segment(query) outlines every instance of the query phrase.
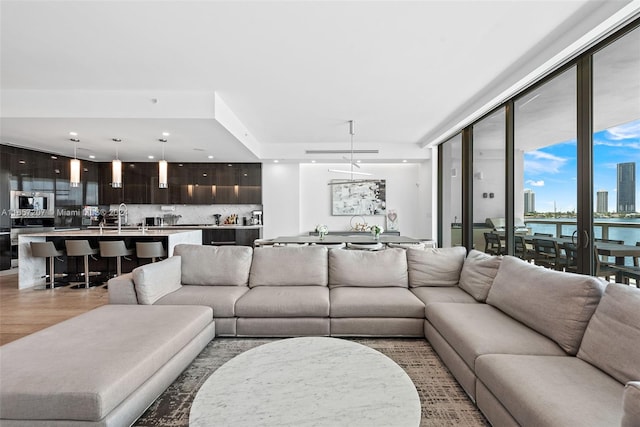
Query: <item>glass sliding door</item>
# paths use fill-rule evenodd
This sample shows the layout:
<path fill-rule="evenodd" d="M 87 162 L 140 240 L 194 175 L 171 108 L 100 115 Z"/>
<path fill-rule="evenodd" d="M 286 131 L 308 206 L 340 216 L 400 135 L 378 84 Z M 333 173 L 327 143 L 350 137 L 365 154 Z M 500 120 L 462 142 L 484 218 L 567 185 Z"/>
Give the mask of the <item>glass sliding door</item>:
<path fill-rule="evenodd" d="M 593 70 L 593 184 L 594 192 L 593 233 L 595 247 L 607 240 L 633 245 L 640 241 L 640 200 L 638 192 L 637 168 L 640 161 L 640 28 L 636 28 L 594 53 L 592 58 Z M 624 260 L 629 265 L 633 264 L 633 257 L 628 257 Z M 601 255 L 601 261 L 614 262 L 613 258 L 606 258 Z M 595 273 L 604 277 L 604 273 L 596 270 Z"/>
<path fill-rule="evenodd" d="M 473 245 L 474 249 L 494 254 L 506 254 L 505 241 L 506 221 L 505 208 L 506 204 L 505 179 L 505 110 L 502 108 L 473 125 L 473 178 L 472 182 L 473 206 Z"/>
<path fill-rule="evenodd" d="M 556 252 L 558 256 L 545 256 L 540 253 L 544 248 L 535 248 L 533 240 L 537 234 L 541 240 L 545 237 L 571 236 L 576 231 L 577 205 L 577 135 L 576 127 L 577 113 L 577 83 L 576 66 L 572 67 L 519 96 L 514 103 L 514 209 L 515 225 L 526 229 L 529 236 L 526 251 L 530 259 L 549 257 L 554 258 L 545 265 L 562 270 L 564 260 L 562 247 L 559 246 L 548 250 Z"/>
<path fill-rule="evenodd" d="M 441 163 L 440 174 L 441 178 L 440 183 L 440 195 L 441 199 L 439 204 L 441 211 L 439 217 L 440 230 L 438 239 L 442 247 L 448 247 L 461 245 L 462 239 L 462 136 L 459 134 L 439 146 Z"/>

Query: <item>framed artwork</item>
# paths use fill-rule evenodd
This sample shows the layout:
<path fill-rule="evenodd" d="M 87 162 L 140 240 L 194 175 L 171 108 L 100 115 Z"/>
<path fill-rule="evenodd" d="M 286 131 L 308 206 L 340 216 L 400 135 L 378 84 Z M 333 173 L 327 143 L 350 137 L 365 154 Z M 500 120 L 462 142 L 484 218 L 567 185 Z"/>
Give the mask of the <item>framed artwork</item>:
<path fill-rule="evenodd" d="M 367 180 L 365 181 L 343 182 L 337 182 L 331 185 L 332 190 L 332 215 L 343 215 L 348 216 L 359 215 L 363 216 L 370 215 L 386 215 L 386 180 Z"/>

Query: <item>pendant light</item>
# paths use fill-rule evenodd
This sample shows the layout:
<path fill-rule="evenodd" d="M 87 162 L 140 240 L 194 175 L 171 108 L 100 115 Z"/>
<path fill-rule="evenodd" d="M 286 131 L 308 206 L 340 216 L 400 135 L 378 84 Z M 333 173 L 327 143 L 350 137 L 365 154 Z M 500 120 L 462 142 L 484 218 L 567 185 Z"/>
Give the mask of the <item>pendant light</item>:
<path fill-rule="evenodd" d="M 167 162 L 165 159 L 165 144 L 168 140 L 166 138 L 162 138 L 158 140 L 162 143 L 162 159 L 158 163 L 159 169 L 159 173 L 158 186 L 160 189 L 164 189 L 168 188 L 168 168 Z M 164 136 L 168 135 L 168 133 L 163 133 Z"/>
<path fill-rule="evenodd" d="M 116 158 L 112 162 L 112 182 L 111 184 L 112 188 L 122 188 L 122 164 L 118 157 L 118 147 L 116 144 Z M 117 138 L 111 138 L 117 144 L 121 143 L 121 139 Z"/>
<path fill-rule="evenodd" d="M 350 170 L 328 169 L 329 172 L 342 173 L 351 175 L 349 181 L 354 181 L 353 175 L 367 176 L 371 176 L 371 173 L 354 171 L 353 169 L 355 165 L 355 167 L 360 168 L 360 166 L 354 162 L 353 157 L 354 152 L 353 145 L 353 141 L 355 133 L 355 127 L 354 120 L 349 120 L 350 146 L 350 158 L 342 157 L 346 160 L 350 162 Z M 341 179 L 339 183 L 344 182 Z M 330 183 L 331 186 L 334 183 Z M 335 183 L 339 182 L 334 182 Z"/>
<path fill-rule="evenodd" d="M 80 181 L 80 160 L 77 159 L 77 144 L 80 140 L 74 136 L 70 140 L 74 142 L 74 158 L 70 160 L 70 187 L 74 188 L 79 187 Z"/>

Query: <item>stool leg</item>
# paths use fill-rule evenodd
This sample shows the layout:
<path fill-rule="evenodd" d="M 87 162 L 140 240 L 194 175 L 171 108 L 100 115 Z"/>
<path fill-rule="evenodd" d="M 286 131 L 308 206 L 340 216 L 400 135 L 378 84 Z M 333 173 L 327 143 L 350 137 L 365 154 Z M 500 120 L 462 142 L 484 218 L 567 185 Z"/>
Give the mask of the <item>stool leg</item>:
<path fill-rule="evenodd" d="M 117 276 L 120 276 L 122 274 L 121 271 L 121 256 L 117 256 Z"/>
<path fill-rule="evenodd" d="M 50 269 L 50 281 L 49 279 L 51 289 L 55 289 L 55 280 L 54 261 L 54 257 L 49 257 L 49 262 L 50 266 L 49 271 Z M 45 289 L 46 287 L 46 278 L 45 280 Z"/>
<path fill-rule="evenodd" d="M 89 282 L 89 268 L 88 255 L 84 255 L 84 264 L 85 284 L 85 288 L 89 289 L 88 288 L 90 287 Z"/>

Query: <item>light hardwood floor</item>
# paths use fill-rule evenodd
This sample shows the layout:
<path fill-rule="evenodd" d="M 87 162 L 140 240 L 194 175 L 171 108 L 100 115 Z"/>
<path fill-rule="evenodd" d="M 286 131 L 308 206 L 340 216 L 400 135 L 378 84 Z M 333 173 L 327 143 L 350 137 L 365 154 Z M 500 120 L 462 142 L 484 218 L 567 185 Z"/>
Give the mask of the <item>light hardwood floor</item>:
<path fill-rule="evenodd" d="M 73 289 L 65 287 L 43 290 L 28 289 L 19 291 L 17 286 L 18 278 L 17 274 L 0 275 L 0 346 L 29 334 L 108 303 L 108 292 L 105 288 Z"/>

